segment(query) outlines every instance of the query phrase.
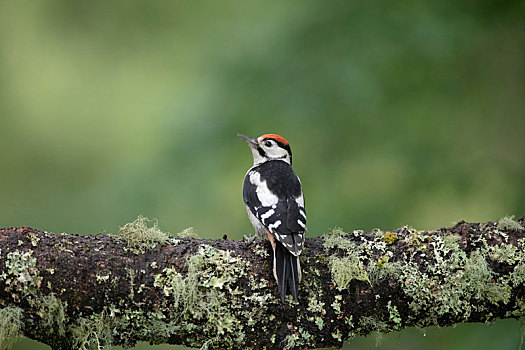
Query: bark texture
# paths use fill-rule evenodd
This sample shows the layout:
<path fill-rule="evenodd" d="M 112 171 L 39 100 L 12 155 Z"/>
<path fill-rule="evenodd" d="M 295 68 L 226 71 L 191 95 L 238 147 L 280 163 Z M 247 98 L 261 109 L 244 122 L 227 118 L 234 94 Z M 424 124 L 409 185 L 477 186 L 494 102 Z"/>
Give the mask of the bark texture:
<path fill-rule="evenodd" d="M 508 218 L 482 224 L 461 222 L 453 227 L 432 231 L 418 231 L 408 227 L 387 231 L 364 232 L 359 230 L 347 233 L 337 229 L 322 237 L 308 239 L 301 257 L 302 273 L 298 303 L 289 299 L 282 304 L 271 270 L 272 263 L 271 248 L 267 241 L 258 241 L 252 244 L 225 239 L 211 240 L 184 238 L 170 238 L 159 243 L 147 235 L 141 237 L 141 246 L 124 235 L 77 235 L 49 233 L 29 228 L 0 228 L 0 349 L 21 335 L 52 345 L 52 349 L 93 348 L 114 344 L 131 347 L 138 341 L 148 341 L 154 344 L 167 343 L 206 348 L 288 348 L 317 348 L 340 347 L 346 339 L 376 331 L 387 332 L 413 326 L 448 325 L 464 322 L 486 322 L 501 318 L 519 318 L 525 314 L 525 217 L 517 221 Z"/>

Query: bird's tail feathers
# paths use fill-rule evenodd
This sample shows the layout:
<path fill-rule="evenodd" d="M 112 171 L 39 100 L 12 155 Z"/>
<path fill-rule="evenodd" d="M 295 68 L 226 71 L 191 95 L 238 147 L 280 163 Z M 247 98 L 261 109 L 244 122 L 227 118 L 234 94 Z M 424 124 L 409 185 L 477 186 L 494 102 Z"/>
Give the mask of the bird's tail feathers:
<path fill-rule="evenodd" d="M 300 279 L 300 270 L 298 258 L 289 252 L 280 242 L 276 241 L 274 256 L 274 273 L 275 273 L 282 302 L 284 300 L 288 290 L 290 290 L 295 301 L 298 297 L 298 287 Z"/>

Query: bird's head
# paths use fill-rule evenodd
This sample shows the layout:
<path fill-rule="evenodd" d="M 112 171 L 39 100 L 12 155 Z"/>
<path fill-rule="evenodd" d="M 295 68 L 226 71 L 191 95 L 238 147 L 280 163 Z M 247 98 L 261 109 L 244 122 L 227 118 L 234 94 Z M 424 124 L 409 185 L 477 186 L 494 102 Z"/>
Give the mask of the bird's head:
<path fill-rule="evenodd" d="M 244 140 L 249 146 L 252 151 L 255 166 L 270 160 L 282 160 L 291 165 L 292 161 L 292 152 L 289 143 L 281 136 L 274 134 L 265 134 L 255 139 L 241 134 L 237 135 Z"/>

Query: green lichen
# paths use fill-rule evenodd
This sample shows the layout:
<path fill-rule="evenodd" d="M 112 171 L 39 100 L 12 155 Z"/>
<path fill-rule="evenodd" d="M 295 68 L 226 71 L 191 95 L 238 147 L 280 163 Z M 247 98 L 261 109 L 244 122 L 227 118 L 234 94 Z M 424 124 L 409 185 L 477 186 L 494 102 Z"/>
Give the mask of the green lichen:
<path fill-rule="evenodd" d="M 519 258 L 520 254 L 518 254 L 518 249 L 516 246 L 507 244 L 497 246 L 493 246 L 489 248 L 489 255 L 490 259 L 502 263 L 511 264 L 515 264 Z"/>
<path fill-rule="evenodd" d="M 475 299 L 481 300 L 485 299 L 492 303 L 497 303 L 501 302 L 505 304 L 509 302 L 511 291 L 511 287 L 507 284 L 503 283 L 499 283 L 494 280 L 494 274 L 488 264 L 482 251 L 474 251 L 466 261 L 464 271 L 463 281 L 466 282 L 466 288 Z"/>
<path fill-rule="evenodd" d="M 94 314 L 89 317 L 81 317 L 76 320 L 75 324 L 70 327 L 70 331 L 72 336 L 72 344 L 75 349 L 84 350 L 97 350 L 106 349 L 111 346 L 113 339 L 111 328 L 112 320 L 107 318 L 104 312 L 98 314 Z"/>
<path fill-rule="evenodd" d="M 174 306 L 178 307 L 180 298 L 182 297 L 187 289 L 186 284 L 186 280 L 176 269 L 172 268 L 163 268 L 163 274 L 158 274 L 154 276 L 154 287 L 162 288 L 164 295 L 168 296 L 173 295 L 174 301 Z"/>
<path fill-rule="evenodd" d="M 438 236 L 438 240 L 442 238 L 442 249 L 446 252 L 452 251 L 456 251 L 461 248 L 460 247 L 459 245 L 461 238 L 459 235 L 453 234 L 446 234 L 442 236 Z"/>
<path fill-rule="evenodd" d="M 417 314 L 429 308 L 432 312 L 428 318 L 434 320 L 436 314 L 440 315 L 449 312 L 456 314 L 462 313 L 464 303 L 463 299 L 455 289 L 449 287 L 452 285 L 459 286 L 461 276 L 456 274 L 449 276 L 430 276 L 424 273 L 421 273 L 417 265 L 411 263 L 406 265 L 401 278 L 403 282 L 403 291 L 412 299 L 409 303 L 410 309 Z"/>
<path fill-rule="evenodd" d="M 109 281 L 109 277 L 111 276 L 107 275 L 96 275 L 95 278 L 96 276 L 96 281 L 99 283 L 104 283 Z"/>
<path fill-rule="evenodd" d="M 284 344 L 283 350 L 288 350 L 299 346 L 302 345 L 302 342 L 298 341 L 300 340 L 299 334 L 294 333 L 286 336 L 283 342 Z"/>
<path fill-rule="evenodd" d="M 39 297 L 34 300 L 33 304 L 36 305 L 37 310 L 37 314 L 40 318 L 40 325 L 45 329 L 58 334 L 62 337 L 65 333 L 65 323 L 66 319 L 64 307 L 62 303 L 54 294 L 50 294 L 50 295 Z"/>
<path fill-rule="evenodd" d="M 365 281 L 370 282 L 369 278 L 368 273 L 364 268 L 362 261 L 356 256 L 352 255 L 353 256 L 349 256 L 341 258 L 334 256 L 329 258 L 328 265 L 331 273 L 332 279 L 336 286 L 339 291 L 348 288 L 351 281 L 356 280 Z"/>
<path fill-rule="evenodd" d="M 403 227 L 394 235 L 376 230 L 371 234 L 355 231 L 349 234 L 337 229 L 325 236 L 324 244 L 326 260 L 338 291 L 347 288 L 353 280 L 367 280 L 375 287 L 387 278 L 392 283 L 399 283 L 407 300 L 411 312 L 406 320 L 401 318 L 401 313 L 391 301 L 386 304 L 384 311 L 369 319 L 365 316 L 360 322 L 357 332 L 368 333 L 371 329 L 381 332 L 397 329 L 404 323 L 422 326 L 434 325 L 445 316 L 459 322 L 467 320 L 473 312 L 485 314 L 488 321 L 494 318 L 493 314 L 489 312 L 491 305 L 502 305 L 510 303 L 512 288 L 525 283 L 525 239 L 519 240 L 517 245 L 508 244 L 509 235 L 497 229 L 515 229 L 507 221 L 504 227 L 496 228 L 490 225 L 491 236 L 503 240 L 500 245 L 489 244 L 485 235 L 472 235 L 471 240 L 476 249 L 470 252 L 464 250 L 460 235 L 444 230 L 433 232 L 418 231 L 407 226 Z M 515 266 L 513 271 L 509 276 L 496 271 L 491 267 L 501 267 L 501 263 Z M 407 248 L 396 252 L 391 244 L 400 240 Z M 335 312 L 341 307 L 335 300 L 331 305 Z"/>
<path fill-rule="evenodd" d="M 514 216 L 507 216 L 502 218 L 498 221 L 497 226 L 498 230 L 515 231 L 519 231 L 524 230 L 523 226 L 521 226 L 518 222 L 514 220 Z"/>
<path fill-rule="evenodd" d="M 466 318 L 470 315 L 471 309 L 469 299 L 469 295 L 465 293 L 469 283 L 465 283 L 463 267 L 467 258 L 465 252 L 459 249 L 459 246 L 455 245 L 448 246 L 440 236 L 432 245 L 434 247 L 433 256 L 435 261 L 427 265 L 427 272 L 422 272 L 417 264 L 411 262 L 406 264 L 403 268 L 401 279 L 403 283 L 405 293 L 412 299 L 409 304 L 410 308 L 417 314 L 426 310 L 427 317 L 423 317 L 420 321 L 423 326 L 429 324 L 435 323 L 436 317 L 449 313 L 457 316 L 461 315 Z"/>
<path fill-rule="evenodd" d="M 175 235 L 180 238 L 189 238 L 198 239 L 200 238 L 193 227 L 189 227 L 180 232 Z"/>
<path fill-rule="evenodd" d="M 134 334 L 140 339 L 147 339 L 154 344 L 166 343 L 170 336 L 182 330 L 178 319 L 168 321 L 162 313 L 153 311 L 151 312 L 145 312 L 141 310 L 125 309 L 121 310 L 114 307 L 109 307 L 105 309 L 103 314 L 95 315 L 95 327 L 90 327 L 95 329 L 98 327 L 102 332 L 102 339 L 106 333 L 106 342 L 118 342 L 129 345 L 128 334 L 129 330 L 133 329 Z M 107 327 L 107 331 L 102 329 Z"/>
<path fill-rule="evenodd" d="M 141 305 L 127 305 L 128 301 L 116 300 L 114 304 L 107 306 L 102 313 L 85 314 L 75 319 L 68 319 L 64 306 L 54 295 L 41 296 L 40 286 L 42 279 L 31 251 L 25 252 L 19 251 L 9 252 L 3 262 L 7 266 L 0 278 L 17 301 L 24 297 L 37 315 L 34 325 L 40 332 L 53 333 L 60 337 L 68 335 L 72 347 L 79 349 L 100 349 L 110 346 L 113 342 L 126 345 L 134 345 L 127 340 L 132 333 L 132 339 L 147 339 L 153 343 L 164 343 L 175 334 L 187 334 L 198 330 L 202 337 L 189 339 L 186 345 L 194 347 L 211 348 L 221 347 L 226 348 L 243 342 L 245 337 L 244 328 L 248 325 L 255 326 L 256 322 L 272 303 L 279 303 L 278 298 L 267 293 L 268 280 L 247 275 L 248 261 L 234 255 L 229 251 L 220 250 L 208 245 L 201 245 L 195 253 L 189 255 L 185 270 L 181 271 L 173 267 L 168 267 L 156 275 L 154 283 L 164 294 L 173 298 L 156 306 L 156 312 L 139 312 Z M 2 317 L 0 334 L 14 334 L 18 332 L 9 331 L 12 323 L 8 317 Z M 128 273 L 132 289 L 130 301 L 134 302 L 133 293 L 140 293 L 142 288 L 133 288 L 136 273 L 147 273 L 143 270 Z M 240 278 L 249 278 L 251 294 L 244 295 L 238 282 Z M 110 275 L 106 274 L 95 275 L 97 283 L 108 283 Z M 313 337 L 303 330 L 301 335 L 303 342 Z M 242 302 L 233 303 L 226 295 L 233 295 Z M 2 335 L 2 345 L 13 338 Z M 157 264 L 150 264 L 152 269 L 158 269 Z M 139 246 L 134 245 L 137 252 Z"/>
<path fill-rule="evenodd" d="M 407 225 L 405 225 L 399 230 L 404 233 L 405 237 L 405 242 L 415 247 L 420 247 L 424 246 L 425 241 L 427 238 L 427 236 L 411 227 Z"/>
<path fill-rule="evenodd" d="M 330 233 L 324 236 L 324 246 L 325 250 L 335 249 L 339 249 L 345 251 L 351 251 L 355 249 L 355 244 L 351 241 L 347 239 L 349 234 L 344 232 L 341 228 L 334 228 Z"/>
<path fill-rule="evenodd" d="M 381 345 L 383 338 L 383 334 L 391 330 L 390 326 L 384 321 L 377 317 L 365 316 L 360 319 L 359 322 L 358 333 L 363 334 L 371 334 L 374 338 L 377 346 Z"/>
<path fill-rule="evenodd" d="M 363 262 L 363 257 L 361 254 L 362 249 L 358 248 L 355 243 L 346 238 L 349 236 L 337 227 L 329 234 L 324 237 L 324 247 L 328 255 L 330 249 L 337 249 L 343 252 L 344 256 L 340 257 L 335 255 L 328 256 L 327 261 L 331 273 L 332 279 L 338 290 L 347 289 L 351 281 L 357 280 L 370 282 L 368 275 Z"/>
<path fill-rule="evenodd" d="M 310 312 L 315 313 L 323 313 L 324 311 L 324 307 L 325 303 L 322 302 L 317 299 L 317 296 L 316 296 L 309 298 L 309 302 L 307 310 Z"/>
<path fill-rule="evenodd" d="M 21 331 L 23 323 L 22 318 L 23 311 L 21 308 L 13 306 L 7 306 L 7 307 L 0 309 L 0 350 L 8 350 L 21 335 Z"/>
<path fill-rule="evenodd" d="M 37 292 L 41 285 L 42 279 L 36 266 L 36 259 L 32 255 L 32 251 L 23 252 L 17 251 L 7 253 L 7 258 L 5 263 L 7 270 L 7 274 L 1 276 L 4 280 L 8 290 L 20 292 L 21 293 L 12 293 L 13 298 L 18 299 L 20 298 L 20 294 L 23 296 Z"/>
<path fill-rule="evenodd" d="M 318 316 L 315 319 L 315 323 L 319 330 L 322 330 L 324 326 L 324 322 L 322 318 Z"/>
<path fill-rule="evenodd" d="M 342 312 L 341 307 L 342 295 L 335 295 L 334 299 L 335 299 L 333 303 L 331 305 L 336 315 L 340 315 Z"/>
<path fill-rule="evenodd" d="M 315 337 L 311 335 L 308 331 L 301 327 L 297 328 L 290 325 L 288 327 L 292 333 L 287 335 L 280 344 L 279 348 L 287 349 L 298 348 L 309 348 L 314 346 L 315 342 Z M 271 339 L 272 344 L 276 343 L 275 342 L 275 338 L 273 335 Z"/>
<path fill-rule="evenodd" d="M 364 316 L 359 319 L 359 328 L 368 332 L 369 331 L 375 331 L 384 332 L 388 330 L 389 328 L 388 324 L 379 318 L 378 317 L 368 316 Z"/>
<path fill-rule="evenodd" d="M 522 285 L 525 281 L 525 238 L 523 238 L 518 241 L 518 245 L 515 250 L 507 249 L 509 250 L 503 253 L 498 253 L 495 255 L 500 255 L 504 257 L 504 262 L 511 264 L 515 262 L 516 264 L 510 278 L 513 283 L 515 287 Z M 509 254 L 513 252 L 515 254 Z"/>
<path fill-rule="evenodd" d="M 444 319 L 462 323 L 473 313 L 485 313 L 488 321 L 492 318 L 489 306 L 510 303 L 510 289 L 525 283 L 525 240 L 519 241 L 517 246 L 506 244 L 492 246 L 481 236 L 472 235 L 472 243 L 476 248 L 468 253 L 463 250 L 459 235 L 447 231 L 431 235 L 404 227 L 395 237 L 401 246 L 407 246 L 406 250 L 399 251 L 383 238 L 387 235 L 376 229 L 375 236 L 358 231 L 347 234 L 338 228 L 324 238 L 325 251 L 318 260 L 328 264 L 334 283 L 338 290 L 345 290 L 353 280 L 367 281 L 375 287 L 386 279 L 393 279 L 387 283 L 398 283 L 411 312 L 402 315 L 392 302 L 376 297 L 377 305 L 382 305 L 369 316 L 361 317 L 353 321 L 351 316 L 345 318 L 349 331 L 329 329 L 332 321 L 326 315 L 330 306 L 338 319 L 343 319 L 343 296 L 338 294 L 325 306 L 320 295 L 309 294 L 308 311 L 314 315 L 301 320 L 309 323 L 308 328 L 296 328 L 289 324 L 289 334 L 285 339 L 272 337 L 272 343 L 285 348 L 314 347 L 316 338 L 306 331 L 317 328 L 340 342 L 355 335 L 375 331 L 379 334 L 399 328 L 403 325 L 430 325 Z M 257 330 L 257 320 L 266 315 L 269 306 L 280 301 L 266 290 L 272 282 L 246 274 L 247 261 L 226 251 L 202 244 L 189 256 L 183 269 L 179 266 L 169 266 L 161 270 L 156 263 L 147 262 L 145 266 L 154 270 L 154 286 L 157 294 L 163 293 L 169 301 L 161 300 L 153 312 L 140 311 L 141 305 L 126 305 L 127 301 L 121 300 L 90 316 L 85 314 L 78 320 L 66 320 L 63 304 L 55 296 L 41 297 L 39 289 L 41 278 L 31 252 L 14 251 L 7 254 L 5 274 L 0 279 L 9 281 L 6 285 L 9 291 L 24 297 L 39 315 L 35 325 L 43 330 L 71 335 L 72 346 L 79 349 L 102 348 L 114 343 L 132 345 L 125 339 L 146 339 L 156 345 L 198 331 L 196 337 L 188 337 L 187 346 L 207 348 L 226 348 L 243 343 L 246 331 Z M 314 287 L 320 270 L 304 263 L 303 290 L 322 290 L 320 286 Z M 523 315 L 525 300 L 516 300 L 516 309 L 508 313 L 514 317 Z M 513 273 L 505 276 L 490 268 L 500 269 L 503 263 L 514 266 Z M 248 278 L 251 294 L 244 294 L 238 278 Z M 131 286 L 140 279 L 135 274 L 146 274 L 144 270 L 129 273 Z M 268 253 L 267 245 L 256 243 L 262 256 Z M 99 283 L 108 283 L 109 275 L 96 276 Z M 131 293 L 152 288 L 142 284 L 140 288 L 132 288 Z M 492 227 L 493 233 L 502 237 L 504 243 L 507 236 Z M 298 304 L 289 296 L 287 300 L 291 308 Z M 270 334 L 275 331 L 265 325 L 263 331 Z M 0 336 L 3 326 L 0 318 Z M 370 298 L 380 291 L 376 289 Z"/>
<path fill-rule="evenodd" d="M 393 303 L 391 301 L 390 299 L 387 304 L 387 308 L 389 313 L 389 317 L 390 321 L 394 322 L 395 324 L 400 325 L 402 320 L 401 316 L 396 306 L 391 304 Z"/>
<path fill-rule="evenodd" d="M 398 280 L 403 272 L 404 264 L 398 261 L 393 262 L 385 261 L 385 259 L 381 259 L 377 264 L 372 264 L 367 267 L 368 276 L 372 284 L 377 284 L 386 279 L 391 279 Z"/>
<path fill-rule="evenodd" d="M 258 241 L 260 242 L 255 242 L 253 245 L 253 252 L 258 256 L 262 258 L 267 258 L 269 255 L 268 249 L 266 245 L 262 242 Z"/>
<path fill-rule="evenodd" d="M 299 328 L 299 334 L 300 334 L 303 341 L 303 344 L 312 344 L 313 340 L 314 340 L 314 336 L 312 335 L 304 329 L 303 328 Z"/>
<path fill-rule="evenodd" d="M 389 244 L 393 244 L 398 238 L 397 234 L 396 232 L 388 231 L 384 233 L 383 240 L 384 241 Z"/>
<path fill-rule="evenodd" d="M 162 289 L 166 296 L 173 296 L 175 308 L 179 306 L 179 302 L 183 302 L 184 312 L 196 312 L 200 301 L 199 287 L 203 286 L 208 288 L 212 295 L 215 289 L 221 289 L 225 287 L 230 287 L 232 281 L 236 280 L 237 276 L 232 275 L 239 270 L 240 267 L 229 269 L 221 263 L 234 264 L 240 262 L 240 258 L 233 257 L 229 251 L 219 250 L 208 245 L 201 245 L 196 254 L 190 256 L 187 262 L 188 273 L 185 277 L 174 268 L 164 268 L 163 273 L 155 276 L 154 286 Z M 213 295 L 208 296 L 214 299 Z M 214 271 L 219 273 L 213 274 Z"/>
<path fill-rule="evenodd" d="M 40 239 L 37 234 L 31 231 L 31 232 L 28 233 L 27 237 L 33 247 L 36 247 L 38 244 L 40 240 Z"/>
<path fill-rule="evenodd" d="M 512 280 L 514 286 L 518 286 L 524 283 L 525 281 L 525 262 L 520 262 L 519 264 L 515 266 L 513 271 L 511 275 L 511 282 Z"/>
<path fill-rule="evenodd" d="M 16 250 L 7 254 L 7 258 L 5 262 L 6 270 L 0 278 L 3 279 L 6 285 L 6 290 L 10 291 L 13 299 L 18 301 L 22 298 L 34 309 L 37 316 L 39 316 L 39 326 L 59 335 L 64 335 L 65 331 L 65 315 L 64 308 L 60 300 L 53 294 L 42 296 L 40 289 L 42 278 L 37 267 L 37 262 L 31 251 L 23 252 Z M 53 274 L 54 270 L 48 269 L 48 273 Z M 2 310 L 17 310 L 9 307 Z"/>
<path fill-rule="evenodd" d="M 516 309 L 510 311 L 506 313 L 505 317 L 519 317 L 521 321 L 522 320 L 524 319 L 523 316 L 525 313 L 525 300 L 522 298 L 518 298 L 516 301 Z"/>
<path fill-rule="evenodd" d="M 268 295 L 257 292 L 260 288 L 266 288 L 266 283 L 251 281 L 253 293 L 244 297 L 246 301 L 259 304 L 257 309 L 246 309 L 244 305 L 233 305 L 226 294 L 241 294 L 236 283 L 240 277 L 246 276 L 246 269 L 248 262 L 239 257 L 234 256 L 230 251 L 217 249 L 208 245 L 201 245 L 195 254 L 191 255 L 187 261 L 187 273 L 184 275 L 173 268 L 165 268 L 162 273 L 155 275 L 154 286 L 162 290 L 165 295 L 173 297 L 173 306 L 179 311 L 171 316 L 185 322 L 186 327 L 198 326 L 204 333 L 208 334 L 210 342 L 206 344 L 207 348 L 221 344 L 232 344 L 244 340 L 243 325 L 239 319 L 239 315 L 255 320 L 258 313 L 264 312 L 265 307 L 268 303 Z"/>
<path fill-rule="evenodd" d="M 158 222 L 155 218 L 151 220 L 143 216 L 139 216 L 135 221 L 128 223 L 121 227 L 117 235 L 120 239 L 126 243 L 129 250 L 135 253 L 144 253 L 148 250 L 155 248 L 159 244 L 164 244 L 168 242 L 169 236 L 168 234 L 160 230 L 158 226 Z"/>
<path fill-rule="evenodd" d="M 521 259 L 519 249 L 515 249 L 503 244 L 499 246 L 490 246 L 482 236 L 476 238 L 481 247 L 468 255 L 459 245 L 459 236 L 446 233 L 442 235 L 435 235 L 425 239 L 425 253 L 429 258 L 423 262 L 423 269 L 413 262 L 408 262 L 402 269 L 401 280 L 406 294 L 412 299 L 409 304 L 411 310 L 417 314 L 424 311 L 427 317 L 419 317 L 418 321 L 420 326 L 435 324 L 437 319 L 446 314 L 456 317 L 458 321 L 466 320 L 473 311 L 482 312 L 487 309 L 487 304 L 507 304 L 510 300 L 512 287 L 509 283 L 509 278 L 500 276 L 493 271 L 489 264 L 488 259 L 503 262 L 515 262 Z M 516 270 L 515 282 L 521 281 L 521 272 Z M 478 300 L 485 303 L 472 302 Z M 492 317 L 487 312 L 487 318 Z"/>
<path fill-rule="evenodd" d="M 331 334 L 333 338 L 340 342 L 342 342 L 342 335 L 343 335 L 337 328 L 336 332 L 332 332 Z"/>

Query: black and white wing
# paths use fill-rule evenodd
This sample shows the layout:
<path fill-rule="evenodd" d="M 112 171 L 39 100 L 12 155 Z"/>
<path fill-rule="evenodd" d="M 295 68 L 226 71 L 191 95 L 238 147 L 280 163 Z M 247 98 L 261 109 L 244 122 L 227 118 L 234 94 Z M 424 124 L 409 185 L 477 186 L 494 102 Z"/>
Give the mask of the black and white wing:
<path fill-rule="evenodd" d="M 304 205 L 304 199 L 300 181 L 293 171 L 290 165 L 282 161 L 269 161 L 251 169 L 245 179 L 243 189 L 243 199 L 253 215 L 261 222 L 289 252 L 296 256 L 301 253 L 304 244 L 306 228 L 306 215 Z"/>

